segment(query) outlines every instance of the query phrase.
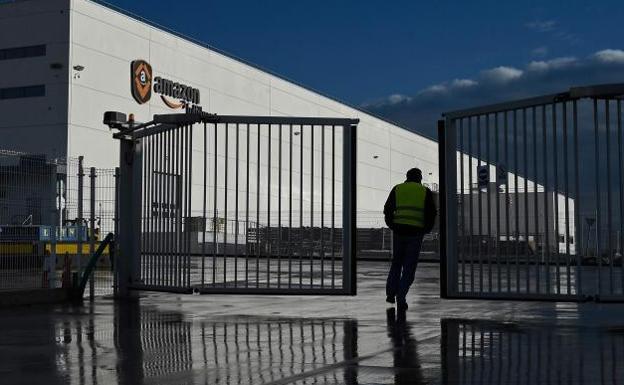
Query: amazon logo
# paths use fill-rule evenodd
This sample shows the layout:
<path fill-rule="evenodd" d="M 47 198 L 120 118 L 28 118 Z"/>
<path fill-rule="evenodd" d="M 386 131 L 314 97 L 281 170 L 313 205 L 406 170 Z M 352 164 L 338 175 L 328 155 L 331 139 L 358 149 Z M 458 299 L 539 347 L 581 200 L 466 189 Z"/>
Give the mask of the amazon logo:
<path fill-rule="evenodd" d="M 136 60 L 131 63 L 131 91 L 134 98 L 139 104 L 143 104 L 150 100 L 151 96 L 152 80 L 152 68 L 149 63 L 143 60 Z"/>
<path fill-rule="evenodd" d="M 131 88 L 133 97 L 139 104 L 143 104 L 150 100 L 152 92 L 159 95 L 165 105 L 172 109 L 201 110 L 200 104 L 200 93 L 199 89 L 161 77 L 152 77 L 152 66 L 144 60 L 136 60 L 131 63 Z"/>
<path fill-rule="evenodd" d="M 192 87 L 160 77 L 156 77 L 154 80 L 154 91 L 156 94 L 160 94 L 161 98 L 166 105 L 172 109 L 183 108 L 187 107 L 188 104 L 199 104 L 200 100 L 200 91 L 196 88 Z M 168 97 L 176 100 L 174 101 L 168 100 Z"/>

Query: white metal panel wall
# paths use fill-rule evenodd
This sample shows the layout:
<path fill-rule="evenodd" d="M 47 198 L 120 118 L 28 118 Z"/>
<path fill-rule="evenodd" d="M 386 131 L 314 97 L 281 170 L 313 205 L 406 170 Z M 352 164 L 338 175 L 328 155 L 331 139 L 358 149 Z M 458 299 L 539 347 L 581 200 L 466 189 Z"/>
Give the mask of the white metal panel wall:
<path fill-rule="evenodd" d="M 35 153 L 44 153 L 56 157 L 66 155 L 67 129 L 68 56 L 69 46 L 69 0 L 51 0 L 49 1 L 22 1 L 0 4 L 0 49 L 40 45 L 46 44 L 46 56 L 24 58 L 0 61 L 0 88 L 29 86 L 43 84 L 46 88 L 45 96 L 40 97 L 0 100 L 0 132 L 2 136 L 0 148 Z M 51 68 L 52 63 L 60 64 L 60 68 Z"/>
<path fill-rule="evenodd" d="M 145 120 L 157 113 L 172 113 L 155 94 L 149 103 L 138 105 L 131 96 L 129 79 L 130 61 L 140 58 L 147 60 L 153 67 L 155 76 L 161 75 L 199 88 L 201 92 L 201 104 L 205 111 L 227 114 L 310 116 L 327 116 L 359 118 L 358 137 L 358 211 L 371 212 L 370 216 L 379 224 L 383 223 L 380 212 L 391 185 L 401 182 L 407 169 L 416 166 L 423 168 L 426 183 L 437 182 L 437 143 L 422 137 L 243 63 L 152 27 L 97 4 L 83 0 L 73 0 L 72 5 L 72 63 L 86 66 L 80 78 L 72 81 L 69 151 L 72 156 L 83 154 L 85 146 L 91 148 L 94 140 L 99 147 L 86 154 L 90 163 L 105 167 L 114 166 L 117 160 L 117 145 L 101 122 L 101 111 L 116 110 L 135 113 L 137 120 Z"/>

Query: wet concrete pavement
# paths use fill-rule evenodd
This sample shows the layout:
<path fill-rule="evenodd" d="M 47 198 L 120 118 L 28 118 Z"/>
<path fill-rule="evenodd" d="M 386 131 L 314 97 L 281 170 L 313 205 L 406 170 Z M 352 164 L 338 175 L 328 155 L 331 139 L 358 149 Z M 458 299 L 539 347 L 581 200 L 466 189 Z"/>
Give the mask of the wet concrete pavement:
<path fill-rule="evenodd" d="M 603 384 L 624 383 L 624 304 L 440 300 L 437 265 L 421 264 L 409 298 L 410 308 L 405 314 L 397 314 L 386 306 L 384 292 L 387 263 L 366 262 L 359 265 L 357 297 L 203 295 L 199 296 L 144 292 L 139 303 L 115 304 L 111 299 L 100 299 L 82 306 L 24 307 L 0 310 L 0 384 L 388 384 L 500 384 L 504 383 Z"/>

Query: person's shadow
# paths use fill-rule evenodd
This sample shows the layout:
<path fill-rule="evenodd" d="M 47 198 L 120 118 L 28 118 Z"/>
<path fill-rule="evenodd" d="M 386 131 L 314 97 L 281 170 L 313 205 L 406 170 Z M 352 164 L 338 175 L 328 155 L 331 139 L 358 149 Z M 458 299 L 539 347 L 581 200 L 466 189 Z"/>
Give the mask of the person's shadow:
<path fill-rule="evenodd" d="M 406 311 L 396 311 L 395 308 L 388 308 L 386 312 L 387 320 L 387 330 L 393 346 L 393 363 L 395 375 L 395 384 L 410 384 L 414 385 L 426 383 L 422 371 L 418 354 L 417 343 L 411 332 L 411 325 L 406 321 Z"/>

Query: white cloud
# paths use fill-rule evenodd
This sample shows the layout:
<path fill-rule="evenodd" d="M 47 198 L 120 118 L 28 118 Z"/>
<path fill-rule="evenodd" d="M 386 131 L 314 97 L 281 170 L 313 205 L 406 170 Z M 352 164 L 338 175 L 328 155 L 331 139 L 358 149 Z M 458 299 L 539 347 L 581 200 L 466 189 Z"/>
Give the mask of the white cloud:
<path fill-rule="evenodd" d="M 482 71 L 481 75 L 483 79 L 493 82 L 498 83 L 505 83 L 519 78 L 523 75 L 523 71 L 513 67 L 501 66 L 498 67 Z"/>
<path fill-rule="evenodd" d="M 457 88 L 465 88 L 472 87 L 478 85 L 478 82 L 475 81 L 471 79 L 455 79 L 451 82 L 451 86 Z"/>
<path fill-rule="evenodd" d="M 528 64 L 527 69 L 530 71 L 546 71 L 554 69 L 558 69 L 573 65 L 577 63 L 577 59 L 574 57 L 562 57 L 544 61 L 533 61 Z"/>
<path fill-rule="evenodd" d="M 387 101 L 391 104 L 397 104 L 403 102 L 409 102 L 411 99 L 411 97 L 405 95 L 399 94 L 391 94 L 393 95 L 388 96 Z"/>
<path fill-rule="evenodd" d="M 547 55 L 549 51 L 548 47 L 546 46 L 541 46 L 532 50 L 531 53 L 533 56 L 537 56 L 542 57 Z"/>
<path fill-rule="evenodd" d="M 429 87 L 424 90 L 423 91 L 423 92 L 428 93 L 439 93 L 447 91 L 447 86 L 444 84 L 437 84 Z"/>
<path fill-rule="evenodd" d="M 595 59 L 601 62 L 606 63 L 619 63 L 624 64 L 624 50 L 616 49 L 606 49 L 597 52 L 592 55 Z"/>
<path fill-rule="evenodd" d="M 537 20 L 526 23 L 525 26 L 530 29 L 539 32 L 548 32 L 554 30 L 557 24 L 558 23 L 554 20 Z"/>

